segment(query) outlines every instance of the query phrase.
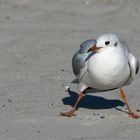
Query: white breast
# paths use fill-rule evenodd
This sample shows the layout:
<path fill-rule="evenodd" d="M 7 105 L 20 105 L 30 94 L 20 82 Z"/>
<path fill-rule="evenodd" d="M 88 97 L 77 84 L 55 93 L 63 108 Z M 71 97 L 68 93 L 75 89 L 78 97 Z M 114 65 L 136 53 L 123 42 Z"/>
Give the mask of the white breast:
<path fill-rule="evenodd" d="M 128 59 L 121 48 L 117 47 L 113 47 L 111 48 L 107 48 L 96 54 L 92 56 L 89 60 L 87 65 L 88 69 L 86 74 L 84 78 L 83 77 L 84 83 L 85 81 L 87 85 L 97 89 L 108 90 L 106 89 L 116 88 L 122 86 L 127 80 L 129 76 L 130 72 L 129 66 L 128 63 Z"/>

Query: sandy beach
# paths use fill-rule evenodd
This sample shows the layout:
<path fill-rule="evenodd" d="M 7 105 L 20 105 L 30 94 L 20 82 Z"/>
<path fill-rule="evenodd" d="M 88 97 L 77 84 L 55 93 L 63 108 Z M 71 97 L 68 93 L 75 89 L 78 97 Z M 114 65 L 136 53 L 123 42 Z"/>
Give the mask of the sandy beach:
<path fill-rule="evenodd" d="M 78 95 L 76 85 L 71 83 L 74 78 L 71 66 L 71 59 L 76 50 L 78 50 L 81 43 L 88 39 L 96 38 L 103 33 L 114 33 L 118 35 L 120 39 L 126 41 L 130 49 L 140 62 L 140 0 L 85 0 L 0 0 L 0 140 L 132 140 L 136 140 L 140 139 L 140 119 L 131 119 L 126 112 L 126 108 L 120 98 L 118 90 L 94 94 L 90 93 L 82 100 L 76 113 L 78 115 L 70 118 L 59 116 L 59 112 L 68 111 L 72 107 Z M 139 72 L 136 79 L 133 84 L 124 88 L 127 94 L 127 98 L 134 111 L 140 114 L 140 74 Z M 67 85 L 71 88 L 69 93 L 64 90 Z M 119 111 L 120 109 L 124 111 Z"/>

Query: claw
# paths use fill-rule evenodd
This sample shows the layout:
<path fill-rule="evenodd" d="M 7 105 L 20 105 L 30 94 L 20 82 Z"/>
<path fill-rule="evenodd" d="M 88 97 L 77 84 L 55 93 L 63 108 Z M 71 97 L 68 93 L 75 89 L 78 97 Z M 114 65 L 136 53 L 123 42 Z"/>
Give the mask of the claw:
<path fill-rule="evenodd" d="M 132 112 L 130 114 L 129 112 L 129 117 L 134 118 L 132 119 L 136 119 L 140 118 L 140 116 Z"/>
<path fill-rule="evenodd" d="M 77 115 L 73 112 L 75 111 L 70 111 L 68 112 L 60 112 L 60 116 L 70 117 L 75 116 Z"/>

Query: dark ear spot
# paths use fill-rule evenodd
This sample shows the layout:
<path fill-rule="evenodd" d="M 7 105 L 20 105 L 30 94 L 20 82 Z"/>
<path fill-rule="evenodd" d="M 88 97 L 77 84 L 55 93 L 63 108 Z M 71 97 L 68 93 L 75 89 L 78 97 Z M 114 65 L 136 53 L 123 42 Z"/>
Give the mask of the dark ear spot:
<path fill-rule="evenodd" d="M 106 41 L 105 44 L 106 46 L 110 44 L 110 41 Z"/>
<path fill-rule="evenodd" d="M 118 46 L 116 45 L 119 43 L 115 42 L 114 46 Z"/>

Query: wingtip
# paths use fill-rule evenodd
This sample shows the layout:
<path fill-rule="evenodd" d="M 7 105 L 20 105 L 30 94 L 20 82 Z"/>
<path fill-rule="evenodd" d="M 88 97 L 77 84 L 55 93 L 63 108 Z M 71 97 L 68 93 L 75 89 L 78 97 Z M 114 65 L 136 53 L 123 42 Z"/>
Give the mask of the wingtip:
<path fill-rule="evenodd" d="M 75 79 L 70 82 L 76 84 L 79 82 L 78 79 Z"/>

